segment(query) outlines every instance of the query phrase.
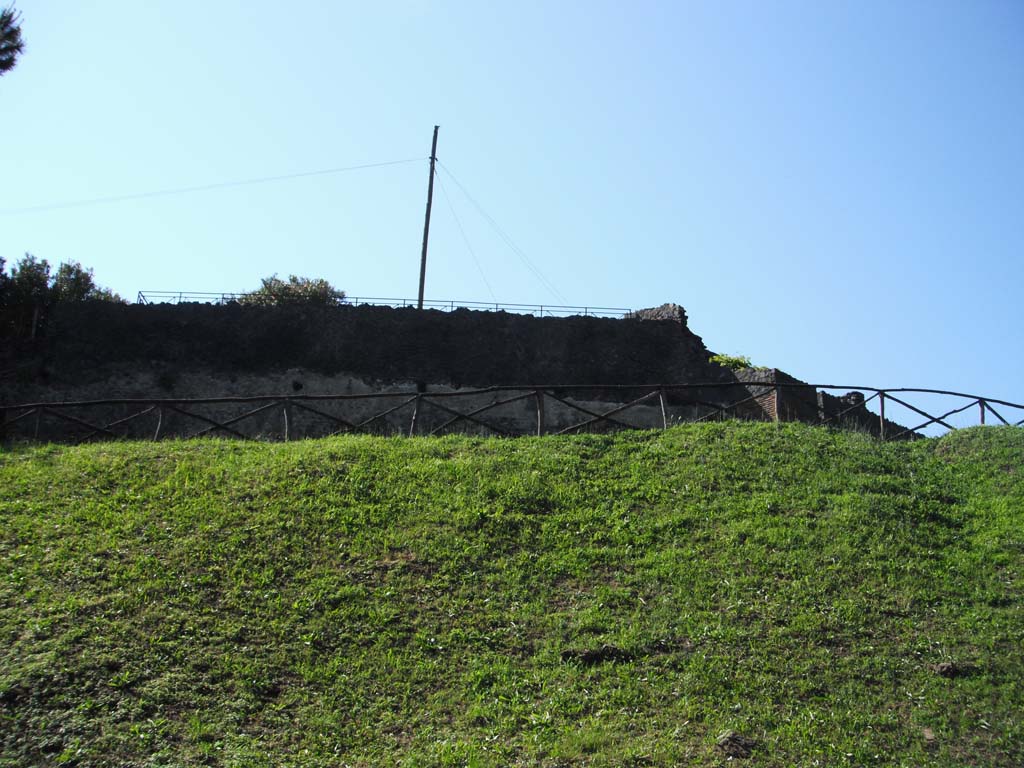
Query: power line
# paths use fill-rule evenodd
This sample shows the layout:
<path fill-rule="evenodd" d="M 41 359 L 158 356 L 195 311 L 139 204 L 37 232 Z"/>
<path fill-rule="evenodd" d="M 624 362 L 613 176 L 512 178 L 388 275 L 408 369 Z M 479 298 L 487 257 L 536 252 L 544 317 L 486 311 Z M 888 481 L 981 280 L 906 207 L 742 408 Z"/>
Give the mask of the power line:
<path fill-rule="evenodd" d="M 475 252 L 470 243 L 463 227 L 444 185 L 441 180 L 439 175 L 437 179 L 440 187 L 451 212 L 461 234 L 465 244 L 472 257 L 478 271 L 492 299 L 497 302 L 497 298 L 490 284 L 485 275 L 480 262 Z"/>
<path fill-rule="evenodd" d="M 437 162 L 464 194 L 510 249 L 522 260 L 524 264 L 545 288 L 560 300 L 564 304 L 568 304 L 567 300 L 540 270 L 512 240 L 497 223 L 482 207 L 444 164 L 439 161 Z"/>
<path fill-rule="evenodd" d="M 540 270 L 511 239 L 473 197 L 468 191 L 442 162 L 438 160 L 438 164 L 459 188 L 462 192 L 510 249 L 518 256 L 543 286 L 564 304 L 570 303 L 545 276 Z"/>
<path fill-rule="evenodd" d="M 153 191 L 46 204 L 16 209 L 0 209 L 0 216 L 12 215 L 82 207 L 189 193 L 276 182 L 300 178 L 327 175 L 418 162 L 422 162 L 422 157 L 358 165 L 272 176 Z"/>

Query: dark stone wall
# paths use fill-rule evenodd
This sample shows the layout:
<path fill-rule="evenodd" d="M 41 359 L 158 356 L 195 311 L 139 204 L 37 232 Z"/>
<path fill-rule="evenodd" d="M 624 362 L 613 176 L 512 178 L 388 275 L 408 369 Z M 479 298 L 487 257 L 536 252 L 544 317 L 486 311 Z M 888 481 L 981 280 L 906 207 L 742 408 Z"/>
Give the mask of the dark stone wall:
<path fill-rule="evenodd" d="M 218 376 L 299 369 L 325 375 L 352 374 L 375 382 L 416 381 L 462 387 L 515 384 L 642 384 L 732 380 L 731 372 L 710 363 L 703 342 L 686 327 L 684 313 L 666 320 L 614 319 L 586 317 L 546 318 L 498 312 L 457 311 L 447 312 L 367 306 L 313 307 L 247 307 L 236 305 L 119 305 L 97 302 L 61 306 L 54 310 L 44 337 L 33 344 L 6 344 L 0 367 L 16 374 L 21 383 L 43 384 L 52 391 L 102 381 L 112 370 L 130 368 L 160 372 L 202 371 Z"/>
<path fill-rule="evenodd" d="M 500 312 L 415 310 L 370 306 L 308 307 L 248 307 L 237 305 L 125 305 L 91 302 L 58 306 L 49 313 L 41 336 L 33 340 L 0 337 L 0 405 L 134 398 L 148 399 L 307 394 L 329 395 L 392 391 L 420 383 L 429 391 L 519 385 L 600 385 L 602 390 L 562 389 L 559 395 L 578 401 L 629 402 L 651 390 L 611 389 L 615 385 L 729 384 L 665 392 L 666 418 L 685 420 L 713 416 L 715 407 L 728 406 L 730 417 L 765 420 L 825 422 L 878 434 L 879 420 L 852 394 L 838 399 L 773 368 L 732 371 L 711 362 L 702 340 L 688 329 L 684 309 L 672 304 L 638 312 L 626 319 L 583 317 L 544 318 Z M 646 427 L 663 417 L 656 399 L 634 413 L 651 410 L 640 417 Z M 507 416 L 526 432 L 532 429 L 534 416 L 528 410 Z M 898 434 L 903 427 L 887 421 L 886 435 Z M 569 418 L 551 412 L 550 424 Z"/>

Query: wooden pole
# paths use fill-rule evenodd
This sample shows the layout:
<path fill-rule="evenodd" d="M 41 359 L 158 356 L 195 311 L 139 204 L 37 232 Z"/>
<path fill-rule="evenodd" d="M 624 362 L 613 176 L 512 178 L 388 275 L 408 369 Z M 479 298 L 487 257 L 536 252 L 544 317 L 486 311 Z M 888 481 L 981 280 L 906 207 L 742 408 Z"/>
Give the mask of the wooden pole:
<path fill-rule="evenodd" d="M 536 403 L 536 433 L 538 437 L 543 434 L 544 422 L 545 419 L 543 393 L 539 390 L 534 392 Z"/>
<path fill-rule="evenodd" d="M 411 437 L 415 434 L 422 395 L 417 394 L 415 400 L 414 408 L 411 419 L 409 429 L 408 436 Z"/>
<path fill-rule="evenodd" d="M 885 399 L 885 392 L 883 391 L 879 393 L 880 395 L 880 438 L 883 442 L 886 437 Z"/>
<path fill-rule="evenodd" d="M 432 196 L 435 171 L 437 142 L 439 126 L 434 125 L 430 164 L 430 170 L 423 236 L 421 258 L 417 309 L 423 310 L 426 265 L 432 202 Z"/>
<path fill-rule="evenodd" d="M 990 412 L 1000 420 L 1004 426 L 1010 426 L 1010 423 L 998 412 L 986 401 L 982 401 L 984 408 Z"/>
<path fill-rule="evenodd" d="M 985 403 L 983 399 L 979 399 L 978 403 L 980 411 L 980 423 L 983 427 L 986 423 L 985 418 Z"/>

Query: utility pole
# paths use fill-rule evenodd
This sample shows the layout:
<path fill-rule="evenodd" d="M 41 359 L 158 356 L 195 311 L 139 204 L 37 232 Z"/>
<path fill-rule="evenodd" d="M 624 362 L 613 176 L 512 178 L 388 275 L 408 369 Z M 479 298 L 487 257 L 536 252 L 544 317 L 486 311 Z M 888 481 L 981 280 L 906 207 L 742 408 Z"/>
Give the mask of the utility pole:
<path fill-rule="evenodd" d="M 423 237 L 422 248 L 418 298 L 418 309 L 423 310 L 426 264 L 433 189 L 435 171 L 437 142 L 439 126 L 434 125 L 430 164 L 430 171 Z"/>

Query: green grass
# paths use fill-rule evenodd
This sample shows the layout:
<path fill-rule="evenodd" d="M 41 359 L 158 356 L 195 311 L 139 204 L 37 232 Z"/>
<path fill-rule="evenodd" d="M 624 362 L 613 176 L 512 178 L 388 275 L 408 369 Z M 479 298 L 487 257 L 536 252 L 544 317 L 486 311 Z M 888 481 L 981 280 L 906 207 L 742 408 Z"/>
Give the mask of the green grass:
<path fill-rule="evenodd" d="M 339 438 L 282 445 L 208 441 L 23 448 L 0 453 L 0 765 L 438 766 L 657 766 L 726 764 L 715 739 L 730 729 L 755 741 L 749 765 L 1024 765 L 1024 476 L 1024 430 L 981 428 L 912 443 L 880 444 L 863 436 L 801 426 L 733 423 L 679 427 L 666 432 L 516 440 Z"/>

